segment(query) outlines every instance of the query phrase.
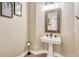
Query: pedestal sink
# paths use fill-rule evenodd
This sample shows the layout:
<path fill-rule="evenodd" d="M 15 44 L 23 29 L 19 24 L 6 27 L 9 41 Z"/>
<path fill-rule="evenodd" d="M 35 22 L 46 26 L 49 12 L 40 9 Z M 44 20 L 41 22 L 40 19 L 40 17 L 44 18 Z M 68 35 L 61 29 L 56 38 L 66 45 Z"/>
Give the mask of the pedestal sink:
<path fill-rule="evenodd" d="M 48 55 L 46 56 L 50 57 L 53 57 L 54 56 L 53 53 L 53 44 L 61 44 L 61 38 L 59 37 L 51 37 L 43 36 L 42 38 L 41 36 L 41 41 L 45 43 L 48 43 L 49 47 L 48 45 Z"/>

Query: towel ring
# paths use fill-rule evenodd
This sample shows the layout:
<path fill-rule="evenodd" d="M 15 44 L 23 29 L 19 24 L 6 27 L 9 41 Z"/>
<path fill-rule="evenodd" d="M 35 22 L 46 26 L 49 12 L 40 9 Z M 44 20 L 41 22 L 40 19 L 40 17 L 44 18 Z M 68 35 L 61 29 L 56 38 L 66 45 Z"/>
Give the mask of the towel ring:
<path fill-rule="evenodd" d="M 76 17 L 79 21 L 79 17 L 77 16 Z"/>

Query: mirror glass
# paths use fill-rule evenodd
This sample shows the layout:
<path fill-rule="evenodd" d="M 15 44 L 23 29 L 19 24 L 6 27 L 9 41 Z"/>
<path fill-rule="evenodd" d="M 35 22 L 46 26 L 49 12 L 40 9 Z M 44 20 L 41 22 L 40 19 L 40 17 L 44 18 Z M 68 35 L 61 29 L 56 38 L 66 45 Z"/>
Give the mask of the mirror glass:
<path fill-rule="evenodd" d="M 48 30 L 57 30 L 57 12 L 50 12 L 52 13 L 48 13 Z"/>
<path fill-rule="evenodd" d="M 54 32 L 59 33 L 60 31 L 60 9 L 53 9 L 55 10 L 50 10 L 45 12 L 45 28 L 46 32 L 51 32 L 56 33 Z"/>

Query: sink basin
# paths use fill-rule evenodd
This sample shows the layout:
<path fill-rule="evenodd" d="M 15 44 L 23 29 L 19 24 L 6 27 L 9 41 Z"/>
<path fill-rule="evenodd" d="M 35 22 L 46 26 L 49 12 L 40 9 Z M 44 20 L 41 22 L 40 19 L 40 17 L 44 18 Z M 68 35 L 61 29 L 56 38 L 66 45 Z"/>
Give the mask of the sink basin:
<path fill-rule="evenodd" d="M 41 41 L 46 43 L 55 44 L 61 44 L 61 38 L 60 37 L 56 37 L 55 39 L 55 37 L 51 37 L 43 36 L 42 38 L 41 36 Z"/>
<path fill-rule="evenodd" d="M 53 44 L 61 44 L 61 38 L 59 37 L 50 37 L 44 36 L 40 38 L 41 40 L 41 42 L 48 43 L 49 47 L 48 45 L 48 55 L 46 56 L 50 57 L 53 57 L 54 56 L 53 53 Z"/>

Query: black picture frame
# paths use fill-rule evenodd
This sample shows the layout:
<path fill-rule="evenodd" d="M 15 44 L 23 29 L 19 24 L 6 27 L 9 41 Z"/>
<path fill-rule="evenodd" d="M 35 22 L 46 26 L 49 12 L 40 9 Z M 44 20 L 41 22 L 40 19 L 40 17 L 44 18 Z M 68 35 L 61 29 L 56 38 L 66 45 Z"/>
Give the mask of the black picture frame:
<path fill-rule="evenodd" d="M 22 4 L 18 2 L 14 2 L 14 15 L 20 16 L 21 18 L 22 14 Z"/>
<path fill-rule="evenodd" d="M 13 3 L 11 2 L 1 2 L 1 16 L 9 18 L 12 18 L 13 16 Z"/>

